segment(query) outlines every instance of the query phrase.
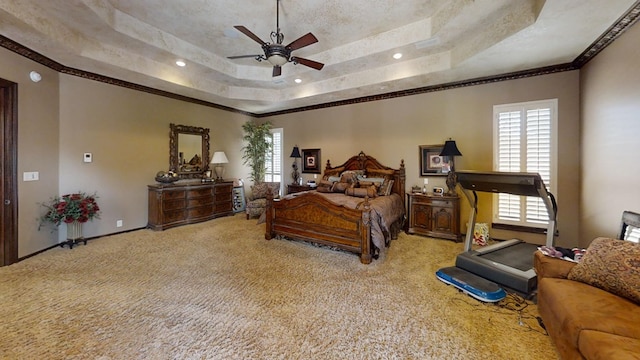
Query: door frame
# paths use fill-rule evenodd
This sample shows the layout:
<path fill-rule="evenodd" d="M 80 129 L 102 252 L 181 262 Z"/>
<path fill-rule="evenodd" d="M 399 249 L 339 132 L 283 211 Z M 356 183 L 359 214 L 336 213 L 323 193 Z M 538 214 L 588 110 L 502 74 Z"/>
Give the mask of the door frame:
<path fill-rule="evenodd" d="M 3 141 L 0 151 L 0 158 L 2 162 L 0 168 L 0 188 L 2 197 L 0 205 L 0 266 L 9 265 L 18 261 L 18 208 L 17 185 L 17 150 L 18 124 L 17 120 L 18 102 L 18 84 L 0 78 L 0 131 Z"/>

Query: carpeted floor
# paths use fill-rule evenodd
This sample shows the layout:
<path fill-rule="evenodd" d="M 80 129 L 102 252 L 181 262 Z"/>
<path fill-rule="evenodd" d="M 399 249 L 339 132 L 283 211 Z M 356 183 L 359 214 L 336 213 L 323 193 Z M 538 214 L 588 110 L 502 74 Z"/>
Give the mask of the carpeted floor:
<path fill-rule="evenodd" d="M 5 359 L 537 359 L 557 359 L 551 342 L 537 322 L 535 305 L 510 297 L 498 304 L 484 304 L 437 280 L 434 274 L 440 267 L 451 266 L 463 246 L 449 241 L 402 234 L 380 258 L 369 265 L 362 265 L 356 255 L 286 240 L 263 240 L 264 227 L 239 215 L 159 232 L 143 230 L 97 239 L 73 248 L 56 248 L 0 270 L 0 358 Z"/>

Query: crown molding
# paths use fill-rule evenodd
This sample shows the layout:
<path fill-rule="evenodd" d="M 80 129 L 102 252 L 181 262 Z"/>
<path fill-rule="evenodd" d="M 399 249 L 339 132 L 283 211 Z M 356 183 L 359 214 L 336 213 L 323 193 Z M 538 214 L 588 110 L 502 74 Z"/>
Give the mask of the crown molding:
<path fill-rule="evenodd" d="M 640 0 L 639 0 L 595 41 L 572 62 L 568 63 L 478 78 L 417 88 L 332 102 L 265 113 L 253 113 L 153 88 L 65 66 L 4 36 L 0 35 L 0 46 L 61 73 L 148 93 L 232 112 L 257 118 L 308 111 L 312 110 L 388 99 L 478 85 L 524 78 L 580 69 L 629 28 L 637 22 L 640 17 Z"/>

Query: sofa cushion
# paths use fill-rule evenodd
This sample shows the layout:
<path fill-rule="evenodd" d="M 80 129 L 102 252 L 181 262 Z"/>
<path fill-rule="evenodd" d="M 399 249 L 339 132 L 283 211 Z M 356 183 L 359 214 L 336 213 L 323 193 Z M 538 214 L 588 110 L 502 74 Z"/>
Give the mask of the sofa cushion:
<path fill-rule="evenodd" d="M 579 344 L 579 349 L 582 355 L 586 358 L 592 360 L 627 359 L 636 359 L 640 360 L 640 339 L 636 339 L 602 332 L 593 330 L 583 330 L 580 335 Z"/>
<path fill-rule="evenodd" d="M 544 278 L 538 281 L 538 310 L 551 336 L 560 352 L 568 348 L 577 348 L 581 331 L 588 329 L 640 339 L 640 312 L 637 305 L 631 301 L 601 289 L 576 281 L 566 279 Z"/>
<path fill-rule="evenodd" d="M 640 304 L 640 245 L 628 241 L 606 238 L 596 238 L 589 246 L 581 261 L 571 269 L 568 275 L 568 279 L 582 282 L 624 297 Z"/>
<path fill-rule="evenodd" d="M 545 255 L 540 251 L 536 251 L 534 254 L 534 268 L 537 275 L 538 279 L 545 278 L 567 278 L 569 272 L 576 264 L 576 263 L 566 260 Z"/>

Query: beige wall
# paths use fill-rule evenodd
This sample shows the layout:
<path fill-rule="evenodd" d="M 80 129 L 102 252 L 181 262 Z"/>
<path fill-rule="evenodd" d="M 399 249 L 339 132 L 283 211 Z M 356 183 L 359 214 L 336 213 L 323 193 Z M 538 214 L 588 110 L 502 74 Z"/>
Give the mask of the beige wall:
<path fill-rule="evenodd" d="M 247 177 L 247 172 L 241 161 L 242 135 L 241 126 L 249 117 L 238 114 L 127 89 L 58 73 L 0 47 L 0 77 L 18 83 L 18 213 L 19 258 L 54 245 L 66 237 L 66 229 L 62 226 L 58 232 L 51 232 L 49 227 L 38 231 L 38 218 L 43 210 L 38 203 L 46 201 L 53 196 L 76 191 L 97 192 L 102 210 L 101 218 L 85 224 L 84 236 L 91 237 L 147 226 L 147 196 L 146 185 L 154 182 L 155 172 L 169 168 L 169 123 L 211 128 L 211 152 L 220 150 L 225 151 L 231 163 L 225 173 L 226 177 Z M 39 181 L 22 182 L 22 174 L 27 171 L 39 171 Z M 31 82 L 28 75 L 31 70 L 41 72 L 43 80 L 38 83 Z M 93 153 L 93 163 L 83 163 L 84 152 Z M 118 229 L 115 222 L 122 219 L 125 225 Z"/>
<path fill-rule="evenodd" d="M 626 209 L 639 211 L 640 192 L 633 181 L 640 173 L 637 157 L 638 107 L 640 71 L 635 66 L 640 56 L 634 44 L 640 36 L 640 28 L 636 25 L 595 58 L 582 70 L 404 97 L 264 118 L 284 130 L 285 157 L 296 143 L 302 148 L 320 148 L 323 167 L 329 158 L 335 166 L 362 150 L 390 166 L 397 167 L 403 158 L 407 171 L 407 187 L 423 184 L 418 174 L 418 145 L 443 144 L 448 137 L 455 139 L 464 156 L 456 158 L 457 169 L 490 170 L 492 166 L 492 106 L 498 104 L 557 98 L 559 106 L 559 188 L 555 192 L 559 208 L 559 246 L 586 246 L 595 235 L 614 235 L 617 230 L 621 211 Z M 152 183 L 155 172 L 168 169 L 168 142 L 169 122 L 211 128 L 211 151 L 224 150 L 231 161 L 225 176 L 247 178 L 248 172 L 241 159 L 241 125 L 249 118 L 242 115 L 117 87 L 55 72 L 4 49 L 0 49 L 0 77 L 19 83 L 18 191 L 19 195 L 19 256 L 24 256 L 52 245 L 65 236 L 37 230 L 38 203 L 54 195 L 79 190 L 98 193 L 103 211 L 102 219 L 86 224 L 85 235 L 96 236 L 145 226 L 147 217 L 146 185 Z M 491 197 L 483 194 L 478 222 L 491 222 Z M 544 237 L 491 231 L 493 236 L 507 239 L 514 236 L 541 243 Z M 21 182 L 24 171 L 40 171 L 40 181 Z M 42 72 L 43 81 L 36 84 L 28 80 L 30 70 Z M 444 177 L 430 177 L 429 187 L 444 186 Z M 83 152 L 93 152 L 94 162 L 89 164 L 81 162 Z M 285 182 L 289 181 L 291 159 L 285 158 Z M 466 222 L 469 209 L 463 198 L 462 223 Z M 114 227 L 117 219 L 124 220 L 124 228 Z M 580 165 L 581 158 L 590 159 L 583 169 Z"/>
<path fill-rule="evenodd" d="M 147 226 L 147 184 L 153 184 L 156 172 L 169 169 L 169 123 L 210 128 L 210 156 L 217 150 L 225 151 L 231 163 L 227 168 L 226 177 L 246 177 L 246 173 L 240 162 L 240 156 L 242 131 L 241 126 L 249 117 L 243 115 L 118 87 L 63 74 L 60 81 L 60 194 L 81 190 L 88 192 L 97 191 L 103 212 L 100 220 L 87 223 L 84 230 L 85 236 L 94 236 Z M 93 153 L 93 163 L 84 163 L 82 155 L 87 152 Z M 123 228 L 117 228 L 115 222 L 121 219 L 124 223 Z"/>
<path fill-rule="evenodd" d="M 559 188 L 555 194 L 558 200 L 559 214 L 558 220 L 560 235 L 556 243 L 565 246 L 577 245 L 578 236 L 579 182 L 576 175 L 579 171 L 579 71 L 574 71 L 542 76 L 378 101 L 277 116 L 266 118 L 276 126 L 284 128 L 285 156 L 295 144 L 303 148 L 320 148 L 323 166 L 329 158 L 334 167 L 361 151 L 373 156 L 387 166 L 398 167 L 402 158 L 405 162 L 408 189 L 413 185 L 423 185 L 423 179 L 419 177 L 419 145 L 443 144 L 449 137 L 455 140 L 463 156 L 456 158 L 456 169 L 461 170 L 492 170 L 492 121 L 493 105 L 544 99 L 557 98 L 559 109 L 559 178 Z M 480 198 L 478 222 L 491 222 L 491 197 L 488 193 Z M 492 235 L 499 238 L 517 237 L 544 244 L 544 236 L 492 231 Z M 428 187 L 445 186 L 443 177 L 430 177 Z M 469 213 L 467 201 L 463 198 L 462 224 L 466 223 Z M 309 174 L 303 174 L 305 180 L 313 177 Z M 291 159 L 285 163 L 290 170 Z M 462 230 L 467 231 L 464 224 Z"/>
<path fill-rule="evenodd" d="M 58 88 L 59 76 L 57 72 L 0 47 L 0 77 L 18 83 L 18 172 L 17 176 L 18 200 L 18 214 L 19 256 L 27 255 L 43 248 L 50 243 L 48 230 L 38 231 L 38 202 L 46 201 L 50 197 L 56 194 L 59 182 L 58 171 L 58 151 L 59 147 L 58 136 L 59 89 Z M 39 171 L 40 181 L 22 182 L 23 172 Z M 38 71 L 42 76 L 42 80 L 36 84 L 28 78 L 31 71 Z"/>
<path fill-rule="evenodd" d="M 616 236 L 619 229 L 621 213 L 625 210 L 640 212 L 640 140 L 640 61 L 640 25 L 636 24 L 586 65 L 581 71 L 582 151 L 584 162 L 581 174 L 582 183 L 581 206 L 580 210 L 582 227 L 581 236 L 581 245 L 586 246 L 596 236 Z"/>

